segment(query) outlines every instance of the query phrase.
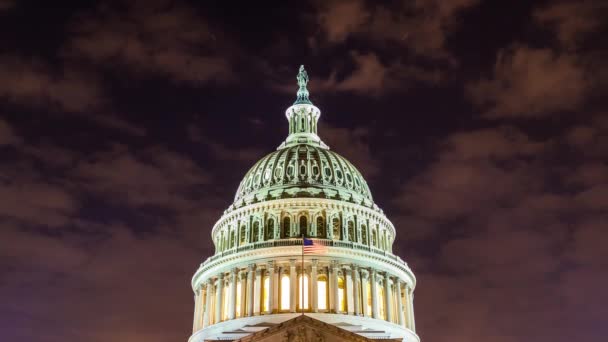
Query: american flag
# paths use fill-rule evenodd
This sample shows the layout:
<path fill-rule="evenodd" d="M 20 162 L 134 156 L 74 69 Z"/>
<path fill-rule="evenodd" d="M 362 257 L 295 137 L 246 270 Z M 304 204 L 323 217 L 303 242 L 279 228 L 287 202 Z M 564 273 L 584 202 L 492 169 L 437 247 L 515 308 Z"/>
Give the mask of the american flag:
<path fill-rule="evenodd" d="M 323 245 L 321 245 L 318 241 L 316 242 L 311 239 L 309 239 L 303 238 L 303 253 L 306 254 L 311 254 L 326 253 L 327 251 L 327 247 Z"/>

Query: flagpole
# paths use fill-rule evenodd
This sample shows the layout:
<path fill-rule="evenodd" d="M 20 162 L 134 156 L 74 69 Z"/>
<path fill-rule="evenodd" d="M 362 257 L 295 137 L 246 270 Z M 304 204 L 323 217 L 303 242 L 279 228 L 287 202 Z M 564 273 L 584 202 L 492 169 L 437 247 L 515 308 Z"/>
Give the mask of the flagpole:
<path fill-rule="evenodd" d="M 304 291 L 304 285 L 303 287 L 304 281 L 304 272 L 305 274 L 304 265 L 304 242 L 305 244 L 304 238 L 304 234 L 302 234 L 302 261 L 301 288 L 300 292 L 301 298 L 300 304 L 301 308 L 301 313 L 303 317 L 304 313 Z"/>

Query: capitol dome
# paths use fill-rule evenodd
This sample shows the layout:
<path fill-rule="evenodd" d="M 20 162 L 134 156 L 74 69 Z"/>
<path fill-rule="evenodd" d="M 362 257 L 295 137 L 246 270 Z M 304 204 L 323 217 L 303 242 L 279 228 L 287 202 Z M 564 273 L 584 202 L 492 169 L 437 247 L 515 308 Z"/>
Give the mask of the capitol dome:
<path fill-rule="evenodd" d="M 307 72 L 301 67 L 297 78 L 299 87 L 295 103 L 286 110 L 289 132 L 285 141 L 273 152 L 260 159 L 245 175 L 239 186 L 234 199 L 214 226 L 211 233 L 216 253 L 202 263 L 192 278 L 195 304 L 193 332 L 189 342 L 250 339 L 259 332 L 303 315 L 347 331 L 361 339 L 395 339 L 409 342 L 420 341 L 415 332 L 413 297 L 416 280 L 409 266 L 391 251 L 396 232 L 394 226 L 374 202 L 369 188 L 362 174 L 347 160 L 330 149 L 317 134 L 317 125 L 321 112 L 309 99 Z M 316 253 L 303 254 L 304 239 L 318 248 Z"/>
<path fill-rule="evenodd" d="M 333 198 L 370 206 L 373 204 L 371 193 L 365 180 L 359 171 L 346 159 L 325 147 L 303 144 L 283 147 L 259 160 L 246 174 L 239 186 L 235 198 L 235 203 L 242 201 L 248 203 L 270 199 L 293 197 L 310 197 Z"/>

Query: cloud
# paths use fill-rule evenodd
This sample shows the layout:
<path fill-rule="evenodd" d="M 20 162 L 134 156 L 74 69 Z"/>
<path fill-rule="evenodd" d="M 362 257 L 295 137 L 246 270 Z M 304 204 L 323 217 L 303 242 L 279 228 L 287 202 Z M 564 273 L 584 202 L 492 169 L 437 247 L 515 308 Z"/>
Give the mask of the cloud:
<path fill-rule="evenodd" d="M 543 7 L 534 12 L 534 18 L 540 25 L 551 28 L 556 34 L 559 41 L 568 48 L 572 48 L 580 44 L 585 35 L 597 30 L 602 26 L 603 20 L 608 12 L 608 6 L 604 1 L 590 1 L 573 2 L 563 1 L 559 1 Z"/>
<path fill-rule="evenodd" d="M 372 41 L 396 43 L 408 49 L 418 55 L 438 59 L 451 59 L 445 45 L 448 36 L 457 24 L 457 17 L 462 11 L 474 6 L 479 2 L 475 0 L 459 0 L 441 1 L 431 0 L 409 2 L 404 4 L 396 9 L 379 5 L 372 7 L 366 7 L 363 1 L 337 1 L 320 4 L 317 19 L 326 40 L 332 44 L 342 43 L 350 36 L 354 36 L 366 38 Z"/>
<path fill-rule="evenodd" d="M 395 202 L 404 217 L 399 217 L 400 226 L 396 244 L 414 267 L 420 284 L 416 291 L 418 332 L 423 336 L 434 341 L 518 341 L 525 339 L 564 341 L 581 336 L 580 323 L 589 328 L 584 334 L 587 340 L 600 342 L 606 332 L 599 323 L 606 312 L 595 296 L 585 294 L 597 290 L 597 283 L 604 283 L 606 277 L 598 270 L 605 265 L 604 249 L 599 242 L 608 238 L 608 231 L 601 229 L 608 201 L 602 158 L 598 153 L 596 162 L 580 153 L 586 146 L 576 145 L 572 151 L 566 154 L 563 147 L 570 137 L 567 131 L 539 140 L 516 128 L 508 126 L 467 131 L 452 134 L 439 143 L 436 158 L 416 176 L 408 180 L 400 190 Z M 553 334 L 551 328 L 573 312 L 585 312 L 584 319 Z M 551 157 L 560 154 L 558 161 Z M 560 172 L 565 168 L 572 172 Z"/>
<path fill-rule="evenodd" d="M 76 22 L 72 24 L 72 37 L 65 49 L 66 55 L 75 58 L 83 58 L 102 65 L 117 65 L 126 67 L 131 72 L 165 76 L 176 82 L 204 83 L 211 82 L 222 84 L 233 81 L 235 76 L 228 60 L 219 52 L 227 45 L 222 41 L 218 41 L 219 32 L 213 32 L 206 24 L 204 19 L 198 16 L 191 8 L 165 1 L 133 1 L 114 6 L 102 5 L 95 11 L 80 16 Z"/>
<path fill-rule="evenodd" d="M 81 111 L 98 106 L 104 102 L 104 96 L 95 77 L 89 73 L 78 71 L 73 68 L 66 68 L 62 70 L 55 70 L 45 63 L 37 60 L 26 60 L 6 56 L 0 59 L 0 77 L 3 81 L 0 85 L 0 96 L 16 103 L 29 106 L 40 107 L 56 106 L 58 109 L 73 112 Z"/>
<path fill-rule="evenodd" d="M 468 95 L 473 102 L 484 110 L 484 115 L 489 118 L 514 117 L 536 117 L 547 116 L 566 111 L 572 111 L 578 108 L 583 102 L 589 83 L 585 70 L 575 56 L 557 53 L 547 49 L 535 49 L 519 45 L 515 45 L 507 49 L 500 50 L 493 71 L 492 78 L 484 79 L 469 84 L 467 88 Z"/>
<path fill-rule="evenodd" d="M 21 139 L 15 134 L 13 128 L 4 120 L 0 119 L 0 146 L 11 145 L 18 144 L 19 143 Z"/>

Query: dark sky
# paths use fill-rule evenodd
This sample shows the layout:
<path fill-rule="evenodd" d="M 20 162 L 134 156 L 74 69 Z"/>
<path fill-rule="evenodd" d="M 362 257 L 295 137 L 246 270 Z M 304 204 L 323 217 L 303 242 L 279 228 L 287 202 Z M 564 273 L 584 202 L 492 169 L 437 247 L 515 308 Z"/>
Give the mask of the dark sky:
<path fill-rule="evenodd" d="M 337 152 L 347 157 L 366 176 L 375 200 L 397 227 L 396 253 L 409 263 L 418 277 L 415 302 L 418 331 L 424 342 L 527 342 L 606 341 L 608 309 L 608 78 L 607 5 L 605 1 L 489 1 L 475 0 L 238 2 L 232 1 L 131 1 L 121 2 L 0 0 L 0 341 L 81 341 L 152 342 L 185 341 L 191 333 L 193 306 L 190 278 L 201 261 L 212 254 L 211 227 L 231 202 L 240 179 L 254 162 L 276 148 L 288 133 L 284 111 L 295 99 L 297 67 L 307 65 L 312 101 L 321 109 L 320 136 Z"/>

